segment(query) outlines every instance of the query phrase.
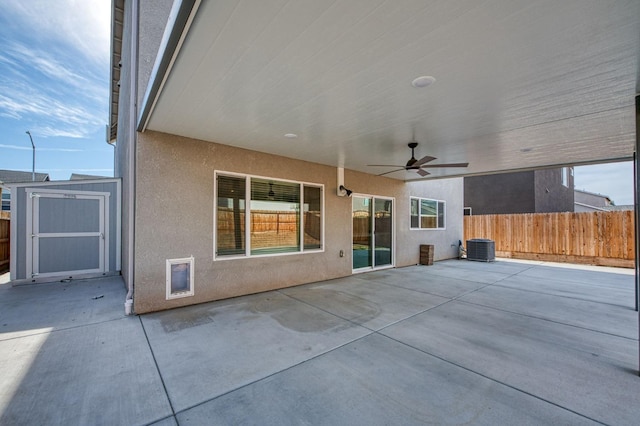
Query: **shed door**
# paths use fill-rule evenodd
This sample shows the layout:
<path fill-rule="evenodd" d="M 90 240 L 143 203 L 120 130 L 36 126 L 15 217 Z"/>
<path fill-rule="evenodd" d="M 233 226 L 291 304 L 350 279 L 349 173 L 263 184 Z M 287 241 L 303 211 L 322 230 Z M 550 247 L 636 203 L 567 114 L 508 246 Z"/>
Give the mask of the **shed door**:
<path fill-rule="evenodd" d="M 106 222 L 105 205 L 108 201 L 105 196 L 73 191 L 68 193 L 58 192 L 54 193 L 40 192 L 30 192 L 31 238 L 27 239 L 30 271 L 26 271 L 32 278 L 41 277 L 99 273 L 104 273 L 108 252 L 105 248 Z"/>

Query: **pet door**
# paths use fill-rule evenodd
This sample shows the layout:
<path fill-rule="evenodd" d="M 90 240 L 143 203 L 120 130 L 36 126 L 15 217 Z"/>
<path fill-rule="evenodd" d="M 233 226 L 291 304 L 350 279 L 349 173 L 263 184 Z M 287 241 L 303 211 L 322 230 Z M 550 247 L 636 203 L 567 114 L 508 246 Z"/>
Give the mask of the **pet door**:
<path fill-rule="evenodd" d="M 194 295 L 194 278 L 193 280 L 194 257 L 189 258 L 175 259 L 170 259 L 166 260 L 166 299 L 171 299 L 185 297 Z"/>

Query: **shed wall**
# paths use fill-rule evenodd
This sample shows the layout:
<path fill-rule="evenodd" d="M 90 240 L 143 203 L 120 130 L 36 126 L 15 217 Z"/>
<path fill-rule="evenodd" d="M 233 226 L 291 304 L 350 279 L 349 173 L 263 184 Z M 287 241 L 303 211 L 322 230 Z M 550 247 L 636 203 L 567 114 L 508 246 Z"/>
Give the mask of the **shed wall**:
<path fill-rule="evenodd" d="M 120 266 L 120 181 L 113 179 L 104 180 L 68 181 L 20 184 L 13 187 L 12 192 L 12 223 L 12 241 L 15 245 L 15 250 L 12 250 L 12 261 L 11 280 L 24 280 L 28 278 L 26 274 L 27 268 L 27 208 L 27 201 L 26 189 L 31 188 L 36 188 L 40 190 L 61 190 L 95 192 L 104 192 L 109 193 L 109 249 L 109 265 L 105 265 L 108 272 L 119 272 Z"/>

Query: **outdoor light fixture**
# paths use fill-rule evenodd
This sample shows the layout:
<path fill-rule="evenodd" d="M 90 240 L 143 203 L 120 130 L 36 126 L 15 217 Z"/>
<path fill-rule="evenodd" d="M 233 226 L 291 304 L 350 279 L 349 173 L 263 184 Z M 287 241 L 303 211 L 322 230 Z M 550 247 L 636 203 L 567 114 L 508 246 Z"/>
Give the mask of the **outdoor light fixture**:
<path fill-rule="evenodd" d="M 339 188 L 340 192 L 343 196 L 345 195 L 348 197 L 350 197 L 352 193 L 353 192 L 342 185 L 340 185 Z"/>
<path fill-rule="evenodd" d="M 35 181 L 35 146 L 33 141 L 32 136 L 29 130 L 28 129 L 25 133 L 29 135 L 33 150 L 32 161 L 32 181 L 36 182 Z"/>

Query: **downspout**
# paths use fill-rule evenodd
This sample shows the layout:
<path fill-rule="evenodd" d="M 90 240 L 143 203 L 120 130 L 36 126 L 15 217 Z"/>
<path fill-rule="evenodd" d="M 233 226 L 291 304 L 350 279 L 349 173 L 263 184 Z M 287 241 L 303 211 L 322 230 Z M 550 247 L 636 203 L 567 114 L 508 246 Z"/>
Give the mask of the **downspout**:
<path fill-rule="evenodd" d="M 128 114 L 129 118 L 128 132 L 129 144 L 129 154 L 127 172 L 127 177 L 129 189 L 127 199 L 129 207 L 127 213 L 129 226 L 127 242 L 128 248 L 129 266 L 127 269 L 127 276 L 128 290 L 125 302 L 125 315 L 131 315 L 133 311 L 135 252 L 135 246 L 134 242 L 135 234 L 135 193 L 136 189 L 135 180 L 137 133 L 136 129 L 137 125 L 137 96 L 138 50 L 139 0 L 132 0 L 131 17 L 131 41 L 129 95 L 129 105 L 131 109 Z"/>

